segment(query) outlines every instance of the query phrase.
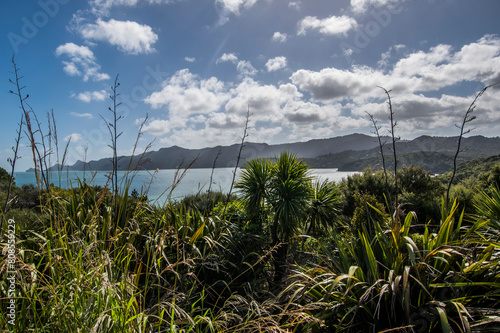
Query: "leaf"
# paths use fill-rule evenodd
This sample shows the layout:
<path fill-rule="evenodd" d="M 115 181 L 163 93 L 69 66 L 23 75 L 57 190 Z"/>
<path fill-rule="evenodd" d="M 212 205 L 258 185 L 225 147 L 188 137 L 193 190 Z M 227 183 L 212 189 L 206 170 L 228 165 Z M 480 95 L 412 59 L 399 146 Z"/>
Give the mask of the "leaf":
<path fill-rule="evenodd" d="M 436 307 L 436 309 L 439 315 L 441 324 L 442 330 L 444 333 L 449 333 L 451 332 L 451 328 L 449 324 L 446 312 L 444 308 L 440 307 Z"/>
<path fill-rule="evenodd" d="M 204 220 L 204 221 L 200 227 L 198 229 L 193 235 L 190 240 L 190 244 L 192 245 L 199 239 L 203 236 L 204 229 L 206 224 L 206 220 Z"/>

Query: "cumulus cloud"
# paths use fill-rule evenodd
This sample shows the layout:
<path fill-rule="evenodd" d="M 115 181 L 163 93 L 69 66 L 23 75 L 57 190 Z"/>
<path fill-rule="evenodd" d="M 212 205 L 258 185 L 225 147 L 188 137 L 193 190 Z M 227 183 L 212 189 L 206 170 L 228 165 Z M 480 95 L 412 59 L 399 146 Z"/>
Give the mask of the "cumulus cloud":
<path fill-rule="evenodd" d="M 161 91 L 155 92 L 146 98 L 145 102 L 149 104 L 154 108 L 158 108 L 163 106 L 167 106 L 172 115 L 185 117 L 195 114 L 205 114 L 213 112 L 219 109 L 221 105 L 228 97 L 224 91 L 224 83 L 214 77 L 207 79 L 200 79 L 197 75 L 193 74 L 186 68 L 177 72 L 163 83 L 163 87 Z"/>
<path fill-rule="evenodd" d="M 100 18 L 98 18 L 95 24 L 84 24 L 77 27 L 78 32 L 87 40 L 94 41 L 99 41 L 106 42 L 112 45 L 117 46 L 120 51 L 130 54 L 152 53 L 155 50 L 153 46 L 158 39 L 158 35 L 154 33 L 151 27 L 147 25 L 143 25 L 132 21 L 119 21 L 112 19 L 108 21 L 105 21 Z"/>
<path fill-rule="evenodd" d="M 208 121 L 209 128 L 222 129 L 230 129 L 243 128 L 246 119 L 242 117 L 235 114 L 227 114 L 222 112 L 212 113 Z"/>
<path fill-rule="evenodd" d="M 196 61 L 196 58 L 192 57 L 185 57 L 184 60 L 191 63 Z"/>
<path fill-rule="evenodd" d="M 100 90 L 102 91 L 87 91 L 76 94 L 74 94 L 71 96 L 81 101 L 88 103 L 92 101 L 103 101 L 108 95 L 105 90 Z"/>
<path fill-rule="evenodd" d="M 332 117 L 337 116 L 341 113 L 339 111 L 335 106 L 329 105 L 325 107 L 315 103 L 300 101 L 293 101 L 286 104 L 284 110 L 284 114 L 287 119 L 293 123 L 303 124 L 310 123 L 317 123 L 326 119 L 327 115 Z"/>
<path fill-rule="evenodd" d="M 143 126 L 143 131 L 157 136 L 161 136 L 167 134 L 171 131 L 171 124 L 169 120 L 157 119 L 153 119 L 149 121 Z"/>
<path fill-rule="evenodd" d="M 352 0 L 350 1 L 353 12 L 358 14 L 366 12 L 369 9 L 375 7 L 375 8 L 380 7 L 396 6 L 397 5 L 405 1 L 406 0 Z"/>
<path fill-rule="evenodd" d="M 276 32 L 275 32 L 272 37 L 272 41 L 279 42 L 283 43 L 284 42 L 287 40 L 288 36 L 286 33 Z"/>
<path fill-rule="evenodd" d="M 224 53 L 221 57 L 216 60 L 217 64 L 225 62 L 230 62 L 234 64 L 236 64 L 236 68 L 240 75 L 240 77 L 249 76 L 253 76 L 259 71 L 253 67 L 250 61 L 242 60 L 238 60 L 238 57 L 233 53 Z"/>
<path fill-rule="evenodd" d="M 258 0 L 216 0 L 216 3 L 221 5 L 224 9 L 234 14 L 238 15 L 242 9 L 247 9 L 252 7 L 257 1 Z"/>
<path fill-rule="evenodd" d="M 402 44 L 396 44 L 398 45 L 391 46 L 387 52 L 382 53 L 381 58 L 378 63 L 377 63 L 379 67 L 385 67 L 389 65 L 389 62 L 394 53 L 395 54 L 396 54 L 405 48 L 406 46 Z M 353 51 L 351 50 L 350 49 L 350 54 L 346 54 L 347 56 L 351 55 Z"/>
<path fill-rule="evenodd" d="M 91 79 L 94 81 L 99 81 L 109 79 L 109 75 L 105 73 L 100 73 L 100 67 L 96 62 L 93 52 L 86 46 L 80 46 L 73 43 L 67 43 L 57 47 L 55 51 L 56 56 L 63 56 L 69 59 L 62 62 L 64 66 L 63 69 L 65 73 L 71 76 L 77 76 L 82 77 L 85 82 Z"/>
<path fill-rule="evenodd" d="M 327 101 L 333 99 L 377 97 L 380 92 L 377 86 L 384 86 L 398 93 L 428 92 L 444 88 L 459 83 L 469 81 L 477 81 L 487 84 L 500 76 L 500 38 L 492 36 L 486 36 L 475 42 L 464 46 L 456 52 L 448 45 L 439 45 L 430 49 L 426 52 L 420 51 L 409 54 L 395 63 L 391 70 L 387 71 L 364 66 L 357 66 L 350 70 L 346 70 L 334 68 L 326 68 L 319 71 L 313 71 L 301 69 L 293 73 L 291 77 L 292 82 L 301 89 L 310 92 L 314 99 Z"/>
<path fill-rule="evenodd" d="M 236 114 L 245 115 L 249 107 L 251 113 L 257 115 L 260 121 L 270 121 L 277 124 L 281 122 L 283 118 L 282 109 L 288 102 L 299 99 L 302 95 L 293 84 L 285 84 L 278 87 L 271 85 L 263 85 L 251 78 L 245 78 L 236 88 L 232 90 L 232 98 L 225 104 L 225 109 L 228 114 Z"/>
<path fill-rule="evenodd" d="M 299 22 L 298 35 L 305 35 L 308 30 L 316 30 L 323 34 L 328 35 L 345 35 L 351 30 L 357 28 L 357 23 L 355 19 L 345 15 L 341 16 L 335 16 L 333 15 L 329 17 L 324 19 L 318 19 L 317 17 L 309 16 L 306 17 Z"/>
<path fill-rule="evenodd" d="M 70 140 L 74 143 L 84 140 L 84 138 L 82 134 L 78 133 L 72 133 L 64 138 L 64 141 L 68 142 Z"/>
<path fill-rule="evenodd" d="M 217 59 L 216 63 L 227 62 L 231 62 L 235 64 L 238 62 L 238 57 L 233 53 L 225 53 L 218 59 Z"/>
<path fill-rule="evenodd" d="M 258 70 L 253 67 L 250 61 L 240 60 L 237 65 L 237 69 L 241 76 L 252 76 L 256 74 L 257 74 Z"/>
<path fill-rule="evenodd" d="M 379 120 L 383 131 L 388 129 L 386 95 L 377 85 L 392 89 L 391 95 L 399 131 L 408 135 L 431 134 L 444 135 L 444 127 L 451 130 L 445 135 L 455 135 L 454 124 L 458 123 L 475 95 L 471 92 L 466 96 L 439 95 L 439 90 L 465 82 L 477 82 L 478 86 L 491 83 L 500 76 L 500 37 L 486 36 L 477 41 L 456 49 L 448 45 L 440 45 L 421 51 L 411 51 L 404 47 L 404 56 L 397 50 L 403 50 L 403 45 L 395 45 L 381 57 L 387 61 L 384 66 L 356 66 L 349 69 L 326 68 L 316 71 L 300 69 L 291 74 L 289 81 L 278 85 L 259 82 L 257 76 L 240 75 L 240 82 L 223 82 L 216 78 L 202 78 L 186 69 L 178 72 L 164 82 L 161 90 L 150 95 L 145 101 L 153 107 L 160 108 L 166 114 L 151 121 L 146 128 L 146 132 L 159 136 L 159 142 L 194 147 L 202 147 L 220 143 L 220 137 L 231 143 L 240 140 L 247 110 L 252 114 L 250 121 L 250 136 L 256 140 L 303 140 L 338 135 L 344 131 L 360 130 L 366 132 L 371 131 L 371 124 L 364 111 L 368 111 Z M 497 107 L 500 103 L 500 97 L 490 93 L 481 98 L 475 111 L 478 117 L 474 124 L 478 129 L 489 128 L 500 121 Z M 242 62 L 233 54 L 225 54 L 219 61 Z M 273 62 L 268 62 L 268 71 L 273 67 Z"/>
<path fill-rule="evenodd" d="M 286 68 L 287 64 L 287 58 L 283 56 L 279 56 L 268 60 L 265 65 L 268 71 L 268 72 L 280 70 L 281 69 Z"/>

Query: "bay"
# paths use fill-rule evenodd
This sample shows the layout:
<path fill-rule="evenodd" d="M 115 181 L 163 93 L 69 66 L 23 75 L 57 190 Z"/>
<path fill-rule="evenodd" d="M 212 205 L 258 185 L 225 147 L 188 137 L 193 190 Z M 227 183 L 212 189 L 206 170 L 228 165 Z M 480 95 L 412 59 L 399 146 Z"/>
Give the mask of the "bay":
<path fill-rule="evenodd" d="M 187 170 L 183 175 L 183 170 L 165 169 L 154 171 L 152 170 L 148 171 L 144 170 L 128 173 L 128 177 L 132 180 L 129 193 L 134 189 L 141 193 L 146 193 L 150 202 L 160 205 L 167 201 L 169 197 L 174 200 L 179 200 L 186 196 L 209 191 L 220 191 L 224 193 L 228 192 L 231 186 L 233 179 L 234 168 L 217 168 L 213 169 L 205 168 L 195 168 Z M 79 185 L 78 180 L 86 182 L 91 185 L 106 186 L 110 187 L 109 171 L 96 171 L 92 172 L 74 171 L 63 172 L 59 173 L 55 171 L 49 173 L 50 182 L 57 186 L 68 189 Z M 358 172 L 345 172 L 334 169 L 311 169 L 313 176 L 319 180 L 323 180 L 327 179 L 330 181 L 339 182 L 343 179 Z M 26 184 L 34 184 L 36 181 L 34 172 L 15 172 L 15 179 L 16 185 L 20 187 Z M 124 171 L 118 171 L 119 183 L 127 173 Z M 236 181 L 241 170 L 239 168 L 236 173 Z M 176 186 L 172 185 L 177 182 Z"/>

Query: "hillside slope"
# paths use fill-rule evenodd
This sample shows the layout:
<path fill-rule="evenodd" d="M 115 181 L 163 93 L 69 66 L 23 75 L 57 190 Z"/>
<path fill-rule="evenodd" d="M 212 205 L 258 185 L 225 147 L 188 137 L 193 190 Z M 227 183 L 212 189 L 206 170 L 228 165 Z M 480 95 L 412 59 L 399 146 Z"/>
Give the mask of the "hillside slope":
<path fill-rule="evenodd" d="M 337 168 L 344 171 L 361 171 L 366 168 L 382 169 L 382 160 L 377 138 L 361 134 L 353 134 L 334 138 L 285 144 L 273 145 L 262 143 L 245 143 L 241 156 L 240 166 L 244 164 L 246 160 L 257 157 L 266 158 L 272 158 L 283 151 L 293 152 L 306 161 L 311 167 L 320 168 Z M 173 169 L 186 166 L 193 162 L 191 168 L 206 168 L 219 167 L 234 167 L 237 162 L 237 157 L 240 145 L 235 144 L 228 146 L 221 146 L 198 149 L 187 149 L 176 146 L 165 148 L 150 152 L 141 160 L 139 156 L 121 156 L 118 169 L 123 170 L 136 168 L 152 170 L 157 169 Z M 396 150 L 399 167 L 412 164 L 422 166 L 427 170 L 433 173 L 443 173 L 450 170 L 457 147 L 457 137 L 438 137 L 422 136 L 413 140 L 396 142 Z M 490 138 L 482 136 L 472 136 L 463 139 L 458 162 L 463 162 L 479 158 L 483 158 L 500 154 L 500 137 Z M 70 170 L 111 170 L 111 163 L 109 157 L 95 161 L 86 162 L 79 161 L 73 165 L 66 167 Z M 390 149 L 389 138 L 383 137 L 386 168 L 393 168 L 393 153 Z"/>

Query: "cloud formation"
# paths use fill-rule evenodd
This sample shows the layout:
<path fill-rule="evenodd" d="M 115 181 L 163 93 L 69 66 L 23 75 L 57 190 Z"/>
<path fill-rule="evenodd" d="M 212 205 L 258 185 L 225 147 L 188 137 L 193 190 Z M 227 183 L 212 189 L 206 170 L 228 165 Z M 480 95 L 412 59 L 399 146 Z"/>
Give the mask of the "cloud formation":
<path fill-rule="evenodd" d="M 341 35 L 345 36 L 349 31 L 355 29 L 358 25 L 355 19 L 346 15 L 338 16 L 333 15 L 329 17 L 324 19 L 319 19 L 314 16 L 308 16 L 301 20 L 298 25 L 299 26 L 298 31 L 298 35 L 304 35 L 310 30 L 316 30 L 322 34 L 329 35 Z"/>
<path fill-rule="evenodd" d="M 144 100 L 154 108 L 158 108 L 163 106 L 167 106 L 170 113 L 179 116 L 186 117 L 190 115 L 210 113 L 219 109 L 221 105 L 228 97 L 223 93 L 225 84 L 214 77 L 207 79 L 199 79 L 198 75 L 192 74 L 188 69 L 184 69 L 177 72 L 171 77 L 163 83 L 163 88 L 159 91 L 153 93 Z"/>
<path fill-rule="evenodd" d="M 90 113 L 81 113 L 71 112 L 70 114 L 73 116 L 81 118 L 85 118 L 92 119 L 93 117 L 94 116 Z"/>
<path fill-rule="evenodd" d="M 84 139 L 83 135 L 79 133 L 73 133 L 71 134 L 70 134 L 64 138 L 64 141 L 67 142 L 71 140 L 72 143 L 77 143 L 75 142 L 83 141 Z"/>
<path fill-rule="evenodd" d="M 500 77 L 500 38 L 488 34 L 476 42 L 464 46 L 459 50 L 454 52 L 453 48 L 449 45 L 440 45 L 430 48 L 427 52 L 419 51 L 409 54 L 395 63 L 390 70 L 386 70 L 364 66 L 355 66 L 351 69 L 325 68 L 319 71 L 314 71 L 302 69 L 292 73 L 291 81 L 301 89 L 311 93 L 314 99 L 324 101 L 349 98 L 367 98 L 379 96 L 378 86 L 384 86 L 398 93 L 410 94 L 420 92 L 431 92 L 463 82 L 482 82 L 485 86 Z"/>
<path fill-rule="evenodd" d="M 235 64 L 238 62 L 238 57 L 233 53 L 224 53 L 221 57 L 217 59 L 216 63 L 227 62 L 231 62 Z"/>
<path fill-rule="evenodd" d="M 265 65 L 267 69 L 268 72 L 276 71 L 281 69 L 286 68 L 287 64 L 287 58 L 283 56 L 279 56 L 268 60 Z"/>
<path fill-rule="evenodd" d="M 63 70 L 67 75 L 82 77 L 84 82 L 90 79 L 94 81 L 99 81 L 109 79 L 109 75 L 105 73 L 100 73 L 100 67 L 96 62 L 93 52 L 86 46 L 80 46 L 73 43 L 67 43 L 57 47 L 54 54 L 59 57 L 64 56 L 69 59 L 62 62 L 64 66 Z"/>
<path fill-rule="evenodd" d="M 221 5 L 224 9 L 234 14 L 238 15 L 242 9 L 247 9 L 252 7 L 257 1 L 258 0 L 216 0 L 216 3 Z"/>
<path fill-rule="evenodd" d="M 167 4 L 175 2 L 175 0 L 90 0 L 91 11 L 95 14 L 99 16 L 105 16 L 109 15 L 111 8 L 117 6 L 134 7 L 140 3 L 155 4 Z"/>
<path fill-rule="evenodd" d="M 386 6 L 395 6 L 407 0 L 351 0 L 350 3 L 351 3 L 351 7 L 354 13 L 359 14 L 365 13 L 367 11 L 371 8 L 375 7 L 376 8 Z"/>
<path fill-rule="evenodd" d="M 276 32 L 275 32 L 272 37 L 272 41 L 283 43 L 287 40 L 288 36 L 286 33 Z"/>
<path fill-rule="evenodd" d="M 167 119 L 157 118 L 146 128 L 147 132 L 160 136 L 160 142 L 175 144 L 180 134 L 186 146 L 199 147 L 221 143 L 214 138 L 223 136 L 232 142 L 240 138 L 247 110 L 251 113 L 251 136 L 257 140 L 302 140 L 334 136 L 343 131 L 361 130 L 368 131 L 372 125 L 364 112 L 368 111 L 381 122 L 382 131 L 388 129 L 386 122 L 388 113 L 385 93 L 378 86 L 392 89 L 393 105 L 396 111 L 398 130 L 412 135 L 427 134 L 432 130 L 442 135 L 442 128 L 452 128 L 461 118 L 474 96 L 474 91 L 466 96 L 455 96 L 447 94 L 435 95 L 435 91 L 466 82 L 488 84 L 500 76 L 500 38 L 489 35 L 458 49 L 443 44 L 424 50 L 411 51 L 401 45 L 396 45 L 390 50 L 405 50 L 405 55 L 393 62 L 377 67 L 355 66 L 350 69 L 326 68 L 315 71 L 300 68 L 291 74 L 289 81 L 276 85 L 259 82 L 256 76 L 240 76 L 240 82 L 223 82 L 216 78 L 204 79 L 186 70 L 179 71 L 163 83 L 163 89 L 150 95 L 145 101 L 158 109 L 169 110 Z M 500 121 L 500 117 L 496 111 L 500 98 L 494 94 L 482 98 L 475 112 L 482 118 L 479 126 L 489 126 Z M 286 57 L 275 57 L 265 64 L 267 71 L 285 68 Z M 225 54 L 218 60 L 241 64 L 240 60 L 233 54 Z"/>
<path fill-rule="evenodd" d="M 112 19 L 108 21 L 104 21 L 100 18 L 98 18 L 95 24 L 85 24 L 78 27 L 78 31 L 86 40 L 107 42 L 112 45 L 117 46 L 120 51 L 130 54 L 152 53 L 154 50 L 153 44 L 158 40 L 158 35 L 154 33 L 151 27 L 147 25 L 142 25 L 136 22 L 130 21 L 119 21 Z"/>
<path fill-rule="evenodd" d="M 258 70 L 254 68 L 250 61 L 240 60 L 237 64 L 237 70 L 240 74 L 242 76 L 252 76 L 257 74 Z"/>
<path fill-rule="evenodd" d="M 108 95 L 105 90 L 100 90 L 102 91 L 87 91 L 76 94 L 72 94 L 72 98 L 73 97 L 81 101 L 88 103 L 92 101 L 103 101 Z"/>

